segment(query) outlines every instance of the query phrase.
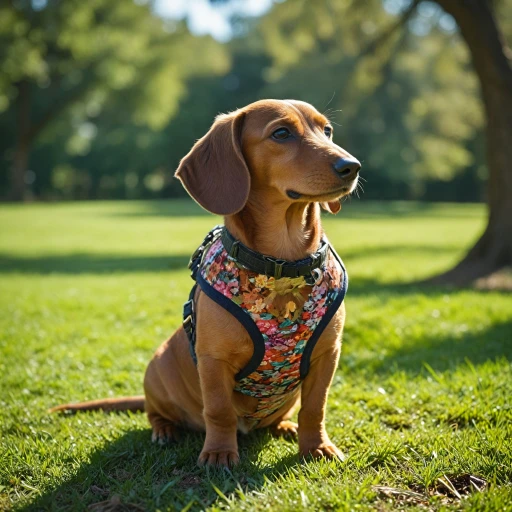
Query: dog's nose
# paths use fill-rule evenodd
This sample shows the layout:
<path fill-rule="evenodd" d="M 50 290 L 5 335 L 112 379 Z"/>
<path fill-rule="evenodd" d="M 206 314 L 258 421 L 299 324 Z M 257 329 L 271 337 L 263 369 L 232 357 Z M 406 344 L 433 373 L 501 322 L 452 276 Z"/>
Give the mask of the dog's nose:
<path fill-rule="evenodd" d="M 354 177 L 358 173 L 361 168 L 361 164 L 356 158 L 352 157 L 338 159 L 333 165 L 334 169 L 339 176 L 345 178 Z"/>

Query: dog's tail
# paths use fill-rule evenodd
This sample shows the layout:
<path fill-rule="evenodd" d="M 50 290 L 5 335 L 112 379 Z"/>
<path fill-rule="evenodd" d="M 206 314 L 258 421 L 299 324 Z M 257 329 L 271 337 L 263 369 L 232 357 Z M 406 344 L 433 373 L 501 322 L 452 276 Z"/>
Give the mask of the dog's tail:
<path fill-rule="evenodd" d="M 102 399 L 71 404 L 58 405 L 48 410 L 52 413 L 60 411 L 86 411 L 101 410 L 106 412 L 117 411 L 122 411 L 143 412 L 145 409 L 145 400 L 144 396 L 135 396 L 131 397 L 123 397 Z"/>

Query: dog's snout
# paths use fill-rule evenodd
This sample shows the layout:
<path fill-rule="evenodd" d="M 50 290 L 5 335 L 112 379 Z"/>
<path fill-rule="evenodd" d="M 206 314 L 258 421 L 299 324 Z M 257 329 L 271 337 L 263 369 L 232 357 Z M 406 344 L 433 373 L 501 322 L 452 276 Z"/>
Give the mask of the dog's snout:
<path fill-rule="evenodd" d="M 353 177 L 358 173 L 361 168 L 361 163 L 355 158 L 353 157 L 339 158 L 333 165 L 334 169 L 339 176 L 344 178 Z"/>

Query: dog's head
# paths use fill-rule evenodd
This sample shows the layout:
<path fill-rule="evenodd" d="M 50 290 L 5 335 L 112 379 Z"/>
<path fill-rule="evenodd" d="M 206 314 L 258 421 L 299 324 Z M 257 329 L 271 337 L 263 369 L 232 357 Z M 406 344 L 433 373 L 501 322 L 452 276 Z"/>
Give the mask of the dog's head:
<path fill-rule="evenodd" d="M 208 133 L 196 143 L 192 149 L 181 161 L 176 174 L 192 197 L 205 209 L 215 214 L 228 215 L 236 213 L 243 209 L 253 191 L 263 192 L 282 202 L 318 202 L 332 214 L 340 210 L 339 199 L 353 191 L 356 186 L 361 165 L 358 160 L 332 141 L 332 127 L 328 119 L 309 104 L 297 101 L 263 100 L 249 105 L 232 113 L 218 116 Z"/>

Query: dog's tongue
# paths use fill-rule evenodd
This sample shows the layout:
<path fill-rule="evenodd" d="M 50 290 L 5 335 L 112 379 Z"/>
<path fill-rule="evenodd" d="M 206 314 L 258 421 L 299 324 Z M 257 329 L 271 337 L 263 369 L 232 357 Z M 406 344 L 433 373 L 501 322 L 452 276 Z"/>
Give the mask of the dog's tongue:
<path fill-rule="evenodd" d="M 337 201 L 333 201 L 327 202 L 322 203 L 321 206 L 326 210 L 332 214 L 334 214 L 338 213 L 341 209 L 341 202 L 342 201 L 338 200 Z"/>

